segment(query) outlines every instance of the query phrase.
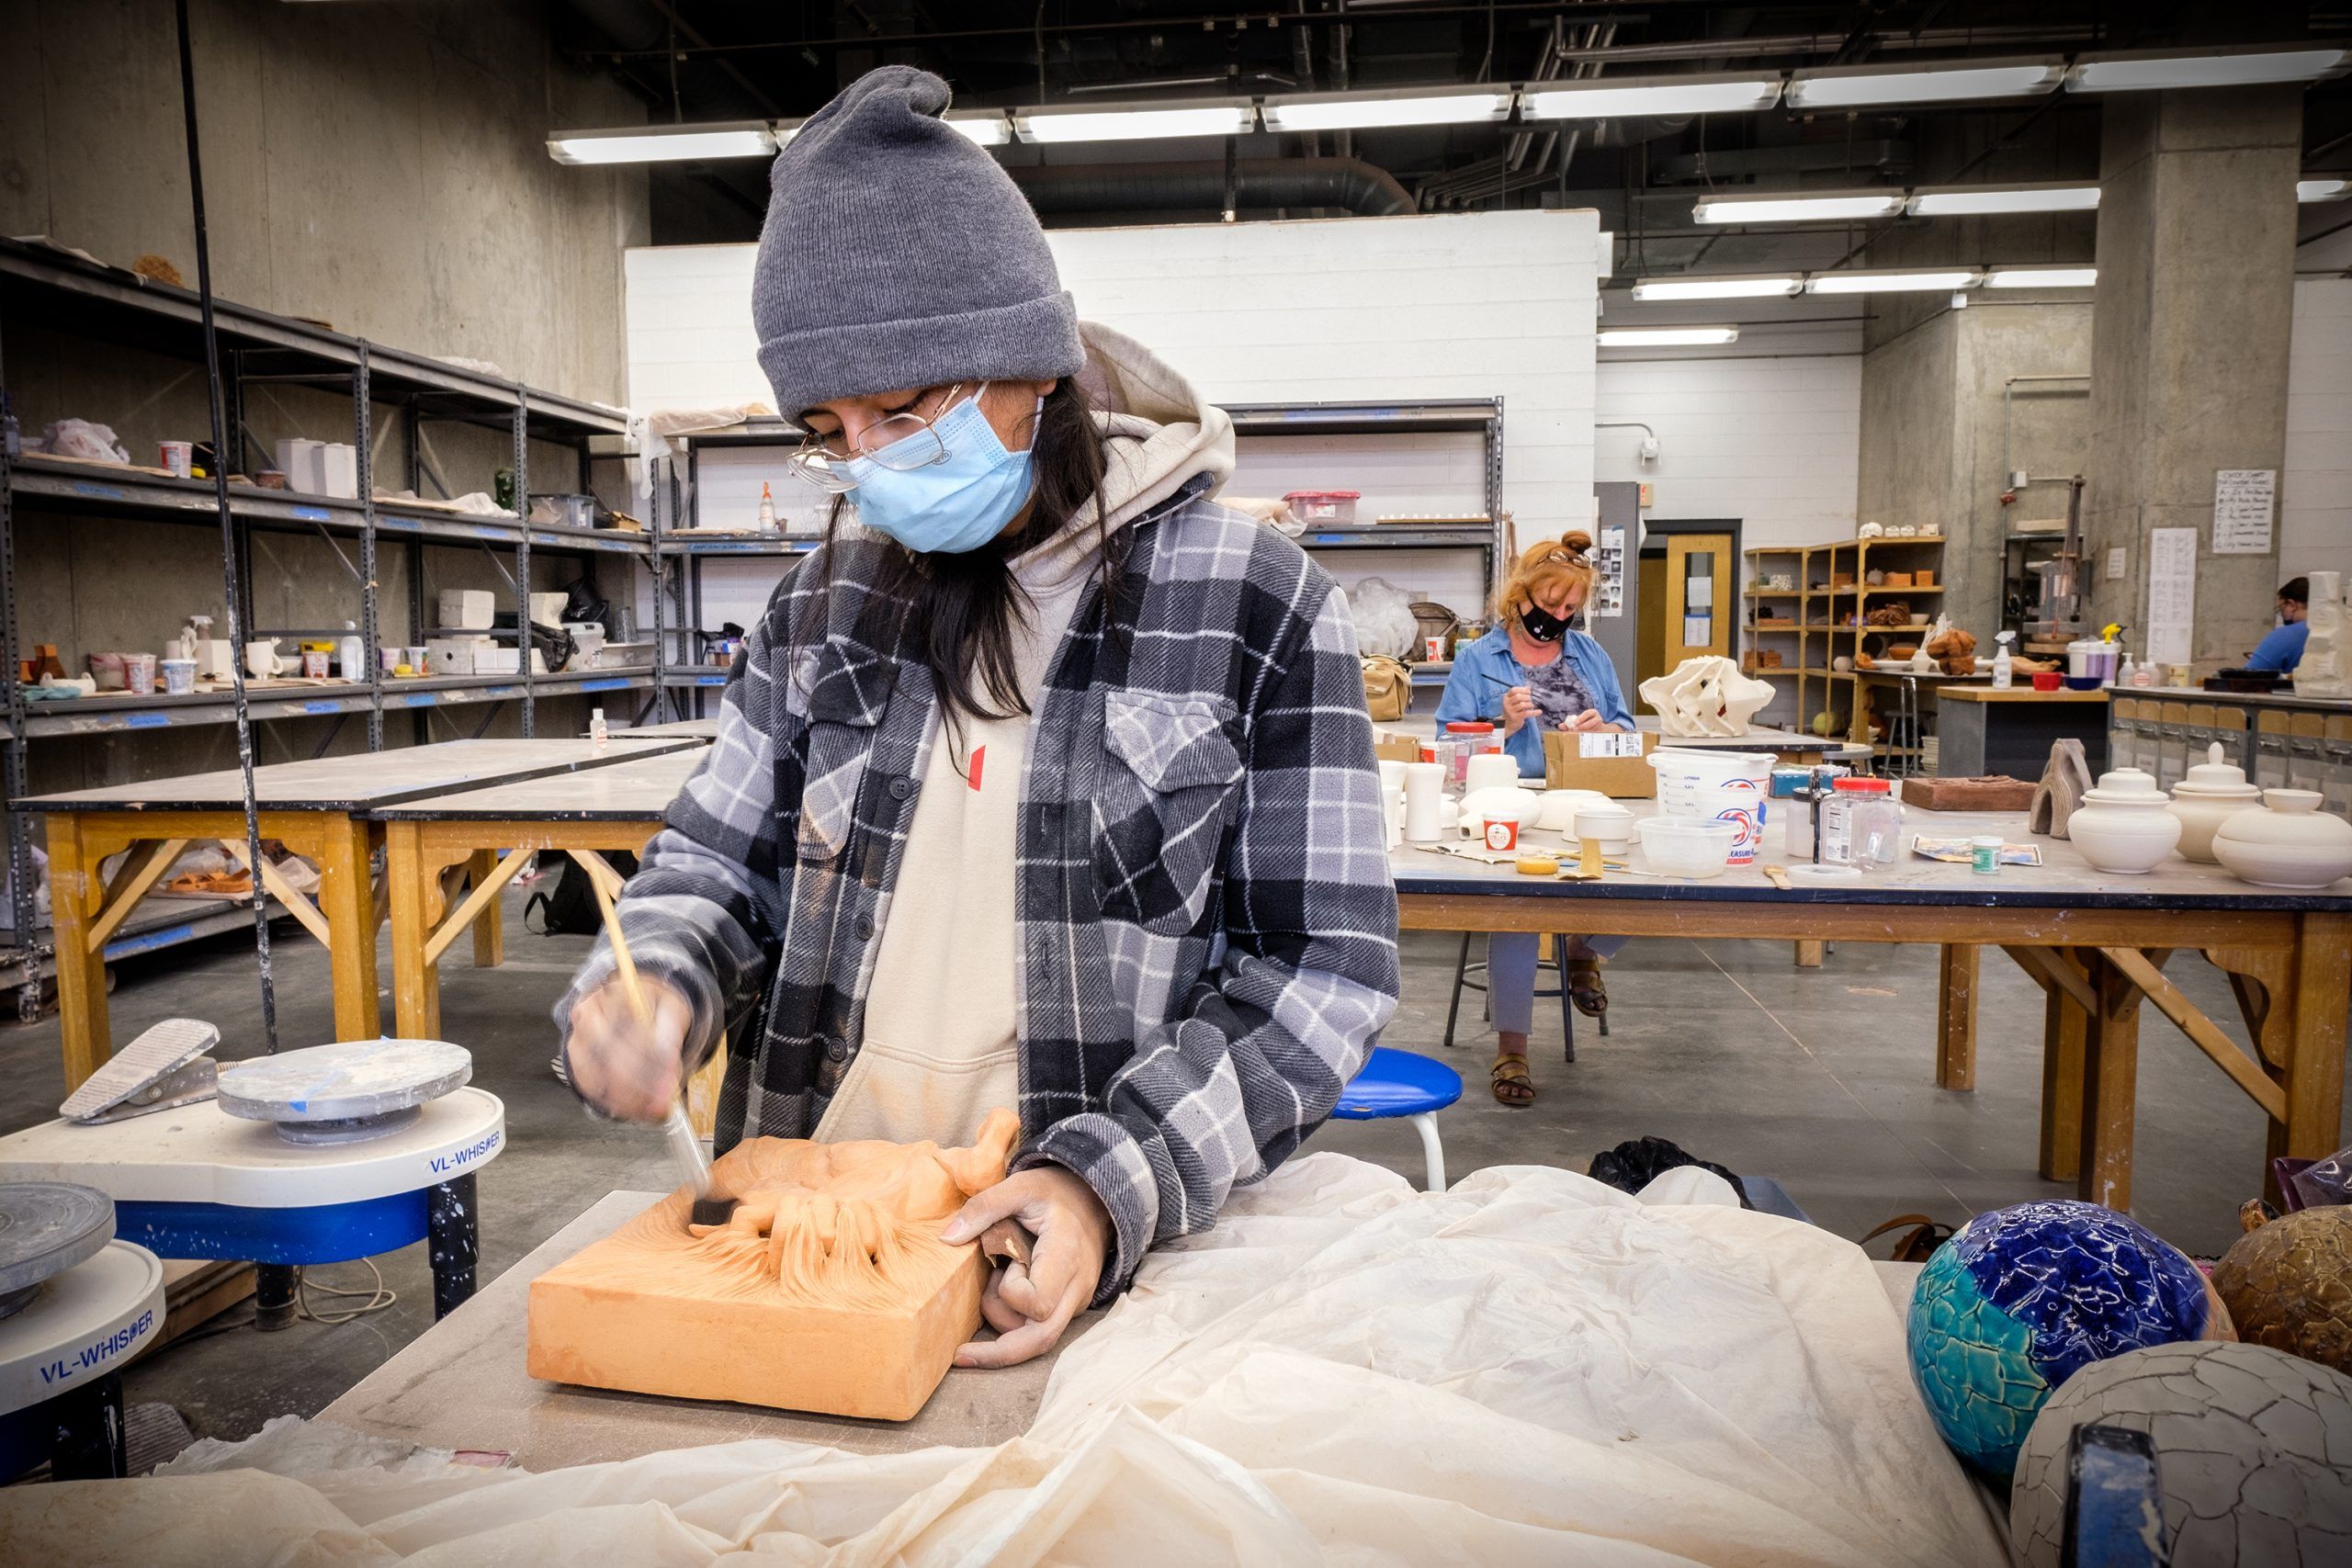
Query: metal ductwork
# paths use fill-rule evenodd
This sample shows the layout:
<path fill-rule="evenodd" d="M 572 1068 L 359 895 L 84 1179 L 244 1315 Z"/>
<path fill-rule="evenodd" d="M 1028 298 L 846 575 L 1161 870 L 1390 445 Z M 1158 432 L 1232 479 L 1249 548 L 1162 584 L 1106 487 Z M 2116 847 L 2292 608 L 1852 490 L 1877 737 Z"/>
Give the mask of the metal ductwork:
<path fill-rule="evenodd" d="M 1223 162 L 1142 163 L 1012 167 L 1007 170 L 1041 215 L 1094 212 L 1194 210 L 1221 213 L 1228 204 L 1228 168 Z M 1404 215 L 1416 210 L 1411 195 L 1388 173 L 1355 158 L 1239 159 L 1229 169 L 1233 209 L 1340 209 L 1359 216 Z"/>

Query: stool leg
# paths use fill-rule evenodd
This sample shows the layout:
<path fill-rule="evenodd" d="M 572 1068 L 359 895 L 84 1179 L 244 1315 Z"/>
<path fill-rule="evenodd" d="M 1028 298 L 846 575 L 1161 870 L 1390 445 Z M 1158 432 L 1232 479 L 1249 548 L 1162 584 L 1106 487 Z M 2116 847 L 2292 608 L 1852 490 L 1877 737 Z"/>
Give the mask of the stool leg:
<path fill-rule="evenodd" d="M 1473 933 L 1464 931 L 1453 981 L 1443 1044 L 1446 1049 L 1453 1049 L 1459 1004 L 1464 986 Z"/>
<path fill-rule="evenodd" d="M 1447 1184 L 1442 1149 L 1433 1112 L 1420 1112 L 1410 1117 L 1421 1139 L 1427 1167 L 1426 1190 L 1431 1192 L 1441 1192 L 1446 1190 Z"/>
<path fill-rule="evenodd" d="M 296 1269 L 291 1265 L 255 1263 L 254 1328 L 264 1331 L 282 1330 L 294 1325 L 296 1312 Z"/>
<path fill-rule="evenodd" d="M 1559 994 L 1562 1010 L 1564 1038 L 1564 1060 L 1572 1065 L 1577 1059 L 1574 1033 L 1574 1011 L 1570 987 L 1566 973 L 1566 941 L 1562 939 L 1556 950 L 1559 979 Z"/>
<path fill-rule="evenodd" d="M 120 1376 L 110 1372 L 85 1388 L 61 1395 L 50 1404 L 49 1413 L 53 1423 L 51 1478 L 59 1481 L 118 1479 L 128 1473 Z"/>

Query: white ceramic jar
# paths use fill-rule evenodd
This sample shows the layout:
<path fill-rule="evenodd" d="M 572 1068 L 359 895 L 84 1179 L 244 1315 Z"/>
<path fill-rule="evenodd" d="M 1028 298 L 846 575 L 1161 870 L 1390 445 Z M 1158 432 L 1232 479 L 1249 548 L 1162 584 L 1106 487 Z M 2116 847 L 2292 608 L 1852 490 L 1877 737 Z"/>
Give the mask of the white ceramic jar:
<path fill-rule="evenodd" d="M 2067 837 L 2095 869 L 2112 874 L 2137 874 L 2148 872 L 2169 857 L 2183 833 L 2182 822 L 2168 810 L 2169 801 L 2150 774 L 2137 768 L 2112 770 L 2101 775 L 2098 786 L 2085 793 L 2083 804 L 2067 820 Z"/>
<path fill-rule="evenodd" d="M 1596 803 L 1577 806 L 1574 820 L 1574 836 L 1578 840 L 1589 837 L 1600 840 L 1603 853 L 1622 856 L 1629 852 L 1634 833 L 1634 816 L 1630 808 L 1604 797 Z"/>
<path fill-rule="evenodd" d="M 2316 790 L 2272 789 L 2263 791 L 2264 809 L 2240 811 L 2224 821 L 2213 835 L 2211 845 L 2218 862 L 2242 880 L 2260 886 L 2307 890 L 2325 888 L 2352 872 L 2352 822 L 2320 810 L 2323 797 Z"/>
<path fill-rule="evenodd" d="M 2248 782 L 2242 768 L 2225 762 L 2223 744 L 2217 741 L 2210 745 L 2207 761 L 2188 769 L 2183 782 L 2174 786 L 2169 810 L 2183 825 L 2177 851 L 2188 860 L 2207 863 L 2216 863 L 2212 837 L 2224 821 L 2237 813 L 2261 807 L 2261 790 Z"/>

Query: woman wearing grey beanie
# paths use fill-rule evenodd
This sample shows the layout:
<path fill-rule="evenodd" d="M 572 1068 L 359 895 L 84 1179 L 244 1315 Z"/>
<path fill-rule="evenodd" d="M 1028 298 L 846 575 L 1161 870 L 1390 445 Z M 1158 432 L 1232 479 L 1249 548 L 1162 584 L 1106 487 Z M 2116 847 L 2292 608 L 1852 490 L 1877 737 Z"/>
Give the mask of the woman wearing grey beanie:
<path fill-rule="evenodd" d="M 1231 1188 L 1263 1178 L 1326 1118 L 1396 1006 L 1396 915 L 1354 637 L 1342 596 L 1289 540 L 1212 500 L 1233 466 L 1230 422 L 1139 344 L 1079 321 L 1034 213 L 995 161 L 941 118 L 950 95 L 937 76 L 895 65 L 867 74 L 805 124 L 775 162 L 752 295 L 760 359 L 783 411 L 809 430 L 793 468 L 837 499 L 827 539 L 779 586 L 736 667 L 711 754 L 679 795 L 618 908 L 628 944 L 657 1000 L 650 1031 L 637 1024 L 601 942 L 557 1010 L 571 1083 L 594 1106 L 655 1122 L 728 1032 L 718 1145 L 754 1135 L 968 1143 L 989 1109 L 1016 1108 L 1023 1133 L 1012 1174 L 949 1223 L 950 1243 L 1013 1219 L 1036 1237 L 1031 1256 L 990 1279 L 983 1313 L 1000 1337 L 964 1347 L 959 1364 L 1009 1365 L 1050 1348 L 1076 1311 L 1114 1296 L 1153 1243 L 1208 1228 Z"/>

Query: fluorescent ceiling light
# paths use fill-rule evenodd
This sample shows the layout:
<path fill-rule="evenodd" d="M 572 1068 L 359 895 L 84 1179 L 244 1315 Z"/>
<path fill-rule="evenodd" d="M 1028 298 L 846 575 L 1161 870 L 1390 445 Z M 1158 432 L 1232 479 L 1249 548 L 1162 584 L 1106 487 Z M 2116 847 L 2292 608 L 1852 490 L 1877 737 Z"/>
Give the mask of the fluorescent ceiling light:
<path fill-rule="evenodd" d="M 2096 209 L 2099 199 L 2099 187 L 2095 185 L 2041 185 L 2015 187 L 1978 187 L 1920 191 L 1913 196 L 1906 207 L 1910 215 L 1920 218 L 1995 214 L 2021 214 Z"/>
<path fill-rule="evenodd" d="M 2064 288 L 2095 287 L 2098 269 L 2090 266 L 2013 266 L 1993 268 L 1984 277 L 1984 286 L 1990 288 Z"/>
<path fill-rule="evenodd" d="M 1844 294 L 1907 291 L 1950 291 L 1967 288 L 1977 282 L 1977 274 L 1971 270 L 1881 271 L 1858 270 L 1827 272 L 1813 275 L 1805 282 L 1808 292 L 1825 294 Z"/>
<path fill-rule="evenodd" d="M 1804 109 L 1910 104 L 2037 96 L 2057 85 L 2064 68 L 2052 61 L 1976 66 L 1924 66 L 1904 70 L 1867 69 L 1798 73 L 1789 85 L 1785 99 L 1790 107 Z"/>
<path fill-rule="evenodd" d="M 2290 83 L 2312 80 L 2336 68 L 2346 59 L 2346 51 L 2337 48 L 2278 51 L 2208 52 L 2172 56 L 2131 54 L 2089 58 L 2075 66 L 2067 85 L 2070 90 L 2087 92 L 2165 89 Z"/>
<path fill-rule="evenodd" d="M 1419 95 L 1307 97 L 1266 103 L 1263 111 L 1267 130 L 1277 131 L 1311 131 L 1474 123 L 1499 120 L 1508 113 L 1511 96 L 1508 91 Z"/>
<path fill-rule="evenodd" d="M 659 129 L 648 127 L 558 133 L 548 140 L 548 150 L 556 161 L 568 164 L 591 165 L 773 155 L 780 143 L 775 130 L 763 121 Z"/>
<path fill-rule="evenodd" d="M 1702 223 L 1780 222 L 1881 218 L 1899 214 L 1905 204 L 1902 191 L 1877 193 L 1808 196 L 1704 197 L 1693 207 L 1693 220 Z"/>
<path fill-rule="evenodd" d="M 2343 177 L 2324 177 L 2298 181 L 2296 187 L 2298 203 L 2318 202 L 2340 199 L 2352 190 L 2352 181 Z"/>
<path fill-rule="evenodd" d="M 980 146 L 990 147 L 1007 144 L 1012 136 L 1011 123 L 1001 110 L 966 114 L 952 114 L 943 117 L 944 122 Z"/>
<path fill-rule="evenodd" d="M 1801 289 L 1803 279 L 1795 275 L 1639 279 L 1631 289 L 1634 300 L 1650 301 L 1784 297 L 1792 296 Z"/>
<path fill-rule="evenodd" d="M 1573 87 L 1521 91 L 1521 112 L 1529 118 L 1589 119 L 1753 111 L 1770 107 L 1779 97 L 1780 83 L 1776 78 L 1743 78 L 1728 80 L 1667 80 L 1640 85 Z"/>
<path fill-rule="evenodd" d="M 1182 138 L 1239 134 L 1250 130 L 1252 111 L 1247 104 L 1216 104 L 1171 107 L 1135 107 L 1079 111 L 1047 110 L 1018 111 L 1015 118 L 1022 139 L 1039 144 L 1089 141 Z"/>
<path fill-rule="evenodd" d="M 1738 329 L 1733 326 L 1600 329 L 1597 333 L 1597 345 L 1604 347 L 1665 346 L 1690 346 L 1728 344 L 1737 340 Z"/>

